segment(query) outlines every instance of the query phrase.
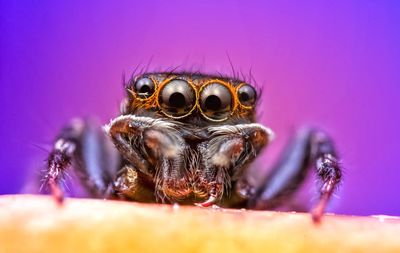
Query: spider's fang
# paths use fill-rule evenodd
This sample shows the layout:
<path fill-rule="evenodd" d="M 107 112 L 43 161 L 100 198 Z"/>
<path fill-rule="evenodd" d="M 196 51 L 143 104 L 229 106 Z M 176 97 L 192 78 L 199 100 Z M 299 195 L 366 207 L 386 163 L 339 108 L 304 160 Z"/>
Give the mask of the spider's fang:
<path fill-rule="evenodd" d="M 199 203 L 195 203 L 196 206 L 205 207 L 209 207 L 216 203 L 218 200 L 218 198 L 214 196 L 211 195 L 206 201 Z"/>

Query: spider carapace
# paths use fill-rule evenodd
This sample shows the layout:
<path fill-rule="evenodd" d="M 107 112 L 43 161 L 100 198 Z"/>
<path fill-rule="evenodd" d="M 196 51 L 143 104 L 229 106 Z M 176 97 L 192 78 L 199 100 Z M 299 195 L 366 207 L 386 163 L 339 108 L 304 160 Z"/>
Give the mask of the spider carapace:
<path fill-rule="evenodd" d="M 195 73 L 146 73 L 131 78 L 126 85 L 127 94 L 121 105 L 121 114 L 102 127 L 89 120 L 74 120 L 60 132 L 49 155 L 43 180 L 57 200 L 61 201 L 64 195 L 62 182 L 67 179 L 66 172 L 73 172 L 89 197 L 120 199 L 144 202 L 153 202 L 195 204 L 205 207 L 215 204 L 220 206 L 256 209 L 273 209 L 281 204 L 298 189 L 305 177 L 307 171 L 312 167 L 316 172 L 320 193 L 319 199 L 312 211 L 313 218 L 318 221 L 322 215 L 327 204 L 341 177 L 341 170 L 333 143 L 325 132 L 314 128 L 304 128 L 295 135 L 276 164 L 270 169 L 260 168 L 258 177 L 263 178 L 262 184 L 253 185 L 249 179 L 249 167 L 260 152 L 273 139 L 273 132 L 268 128 L 255 122 L 255 111 L 258 98 L 256 89 L 250 84 L 234 78 L 207 75 Z"/>

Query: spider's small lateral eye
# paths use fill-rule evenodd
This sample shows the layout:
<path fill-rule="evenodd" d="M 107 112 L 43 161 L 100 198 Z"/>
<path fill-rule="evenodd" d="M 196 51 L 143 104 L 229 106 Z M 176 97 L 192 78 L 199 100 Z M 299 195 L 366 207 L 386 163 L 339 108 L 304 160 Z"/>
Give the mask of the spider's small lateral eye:
<path fill-rule="evenodd" d="M 232 104 L 232 97 L 231 93 L 227 87 L 219 83 L 211 83 L 206 86 L 201 92 L 200 97 L 200 104 L 201 110 L 204 116 L 211 120 L 218 121 L 222 121 L 226 119 L 231 112 Z"/>
<path fill-rule="evenodd" d="M 177 79 L 173 79 L 162 88 L 159 94 L 158 101 L 160 106 L 163 113 L 170 117 L 175 118 L 179 118 L 184 117 L 190 113 L 195 105 L 196 101 L 196 94 L 193 88 L 184 80 Z"/>
<path fill-rule="evenodd" d="M 154 93 L 155 89 L 155 85 L 151 78 L 143 77 L 145 78 L 142 78 L 137 81 L 136 82 L 134 86 L 136 92 L 140 98 L 147 98 L 151 96 Z"/>
<path fill-rule="evenodd" d="M 245 84 L 238 89 L 237 93 L 240 103 L 245 106 L 253 106 L 255 103 L 257 96 L 255 89 L 252 86 Z"/>

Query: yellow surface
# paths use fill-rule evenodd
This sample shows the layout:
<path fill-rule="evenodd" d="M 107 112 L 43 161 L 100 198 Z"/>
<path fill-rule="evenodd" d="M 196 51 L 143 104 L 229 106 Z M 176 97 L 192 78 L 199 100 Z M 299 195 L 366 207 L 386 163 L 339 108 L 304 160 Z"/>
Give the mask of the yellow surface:
<path fill-rule="evenodd" d="M 233 210 L 149 204 L 143 204 L 103 200 L 75 199 L 67 199 L 62 207 L 58 206 L 51 197 L 27 195 L 14 195 L 12 196 L 0 196 L 0 252 L 143 252 L 303 252 L 400 252 L 400 219 L 393 217 L 373 217 L 325 216 L 320 225 L 313 224 L 309 214 L 281 213 L 277 212 Z"/>

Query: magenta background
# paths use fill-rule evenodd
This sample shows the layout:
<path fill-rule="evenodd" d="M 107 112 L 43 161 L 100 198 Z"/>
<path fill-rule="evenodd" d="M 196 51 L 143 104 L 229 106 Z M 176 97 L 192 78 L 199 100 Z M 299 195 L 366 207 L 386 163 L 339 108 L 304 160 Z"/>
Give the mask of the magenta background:
<path fill-rule="evenodd" d="M 32 144 L 45 145 L 49 144 L 59 128 L 70 119 L 77 116 L 98 115 L 103 123 L 117 114 L 118 101 L 122 98 L 121 72 L 129 74 L 137 64 L 145 65 L 153 57 L 150 69 L 174 67 L 180 64 L 187 68 L 194 67 L 205 71 L 231 73 L 226 54 L 228 52 L 236 69 L 246 72 L 251 68 L 254 76 L 264 88 L 261 107 L 263 113 L 260 121 L 275 130 L 277 138 L 270 152 L 264 153 L 261 159 L 268 159 L 276 154 L 294 127 L 312 123 L 327 129 L 336 140 L 346 170 L 342 189 L 337 200 L 336 212 L 348 214 L 383 214 L 400 215 L 399 185 L 400 177 L 400 135 L 399 131 L 400 83 L 400 3 L 377 1 L 329 1 L 257 3 L 247 3 L 243 1 L 196 1 L 146 1 L 131 3 L 118 1 L 114 4 L 96 1 L 91 4 L 60 4 L 52 1 L 37 3 L 33 1 L 1 1 L 0 12 L 0 106 L 1 110 L 0 139 L 0 193 L 16 193 L 21 188 L 28 172 L 36 168 L 46 155 Z"/>

